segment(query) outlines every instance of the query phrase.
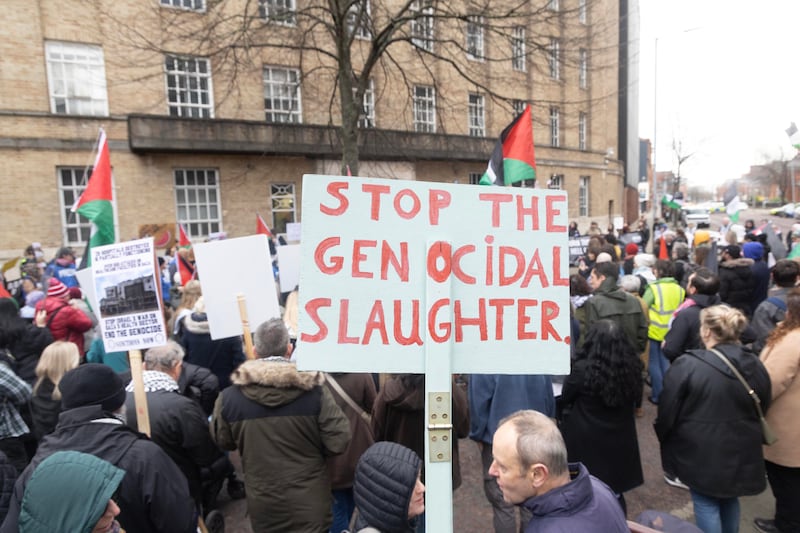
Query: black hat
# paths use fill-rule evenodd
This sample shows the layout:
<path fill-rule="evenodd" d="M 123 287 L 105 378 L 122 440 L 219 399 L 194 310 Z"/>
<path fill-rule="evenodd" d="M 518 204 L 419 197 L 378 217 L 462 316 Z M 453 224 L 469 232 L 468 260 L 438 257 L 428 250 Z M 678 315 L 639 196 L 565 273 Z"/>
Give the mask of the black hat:
<path fill-rule="evenodd" d="M 58 385 L 62 395 L 62 409 L 69 409 L 92 405 L 100 405 L 104 411 L 112 412 L 117 410 L 125 403 L 126 393 L 123 381 L 116 372 L 107 365 L 94 363 L 87 363 L 65 373 Z"/>
<path fill-rule="evenodd" d="M 731 256 L 732 259 L 737 259 L 741 257 L 741 248 L 737 245 L 730 244 L 724 247 L 723 251 Z"/>

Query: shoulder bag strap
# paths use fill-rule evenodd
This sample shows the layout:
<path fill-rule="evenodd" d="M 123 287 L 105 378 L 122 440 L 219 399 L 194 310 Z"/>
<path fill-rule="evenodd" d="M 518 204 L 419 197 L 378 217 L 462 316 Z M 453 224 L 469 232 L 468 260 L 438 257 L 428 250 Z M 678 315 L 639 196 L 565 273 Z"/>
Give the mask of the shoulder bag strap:
<path fill-rule="evenodd" d="M 371 416 L 352 399 L 329 373 L 324 373 L 325 379 L 339 396 L 364 420 L 367 424 L 371 424 Z"/>
<path fill-rule="evenodd" d="M 68 306 L 70 304 L 65 304 L 55 309 L 54 312 L 47 317 L 47 321 L 45 325 L 45 327 L 49 329 L 50 326 L 52 321 L 55 317 L 63 308 Z"/>
<path fill-rule="evenodd" d="M 719 351 L 713 348 L 708 350 L 716 355 L 732 370 L 735 375 L 745 388 L 748 394 L 752 399 L 758 412 L 759 418 L 764 418 L 764 414 L 761 407 L 761 403 L 759 397 L 752 387 L 747 382 L 733 364 L 729 361 L 730 360 Z"/>

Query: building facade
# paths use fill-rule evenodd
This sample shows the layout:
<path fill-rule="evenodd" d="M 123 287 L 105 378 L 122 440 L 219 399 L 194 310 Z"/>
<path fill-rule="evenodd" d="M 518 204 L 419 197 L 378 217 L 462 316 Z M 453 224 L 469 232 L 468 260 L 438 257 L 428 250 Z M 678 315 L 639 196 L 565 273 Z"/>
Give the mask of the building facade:
<path fill-rule="evenodd" d="M 620 0 L 534 0 L 524 13 L 516 9 L 501 17 L 504 1 L 491 2 L 491 11 L 468 11 L 465 3 L 415 0 L 405 12 L 396 0 L 342 2 L 343 15 L 333 16 L 328 5 L 282 0 L 144 0 L 122 4 L 108 0 L 7 0 L 0 49 L 5 64 L 0 71 L 0 154 L 5 162 L 0 208 L 5 215 L 0 255 L 11 258 L 34 240 L 49 248 L 84 245 L 90 227 L 69 210 L 83 189 L 100 127 L 107 131 L 113 172 L 118 236 L 123 240 L 138 237 L 141 225 L 181 222 L 195 240 L 223 230 L 230 238 L 254 233 L 257 212 L 280 234 L 289 222 L 300 222 L 303 174 L 340 174 L 348 146 L 357 148 L 358 175 L 466 184 L 479 180 L 499 133 L 528 102 L 532 105 L 538 186 L 565 189 L 569 196 L 569 216 L 585 228 L 592 219 L 604 224 L 624 212 L 625 164 L 614 156 L 627 141 L 620 141 L 619 76 Z M 359 97 L 356 144 L 346 145 L 348 107 L 340 92 L 352 86 Z M 343 72 L 352 73 L 355 82 L 342 84 Z"/>

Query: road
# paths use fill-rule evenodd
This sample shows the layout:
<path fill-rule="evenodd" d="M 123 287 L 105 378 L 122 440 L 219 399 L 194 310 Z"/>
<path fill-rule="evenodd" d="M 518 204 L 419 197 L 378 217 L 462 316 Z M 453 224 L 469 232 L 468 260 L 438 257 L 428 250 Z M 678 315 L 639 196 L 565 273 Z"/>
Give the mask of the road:
<path fill-rule="evenodd" d="M 644 402 L 644 416 L 637 420 L 637 429 L 645 481 L 643 485 L 625 494 L 628 510 L 628 518 L 633 519 L 641 512 L 648 509 L 662 510 L 691 521 L 693 517 L 692 505 L 688 491 L 669 486 L 664 481 L 660 462 L 659 447 L 653 428 L 657 408 L 648 402 Z M 475 443 L 466 439 L 459 441 L 463 484 L 454 494 L 454 533 L 485 533 L 493 531 L 491 509 L 484 496 L 480 457 Z M 742 498 L 741 531 L 753 531 L 752 521 L 756 516 L 771 517 L 774 512 L 774 500 L 768 488 L 762 495 Z M 220 500 L 226 519 L 226 533 L 253 533 L 245 514 L 246 506 L 244 500 L 230 501 L 223 489 Z M 740 213 L 740 223 L 753 218 L 757 224 L 763 219 L 769 219 L 782 229 L 784 236 L 795 220 L 769 216 L 768 210 L 752 209 Z M 718 229 L 725 214 L 713 214 L 711 229 Z"/>

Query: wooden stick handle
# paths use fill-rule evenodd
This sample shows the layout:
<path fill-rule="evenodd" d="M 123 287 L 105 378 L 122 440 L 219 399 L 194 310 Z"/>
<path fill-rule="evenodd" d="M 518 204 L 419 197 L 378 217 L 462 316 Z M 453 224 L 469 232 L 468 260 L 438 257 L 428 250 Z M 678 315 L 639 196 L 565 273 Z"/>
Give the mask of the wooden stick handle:
<path fill-rule="evenodd" d="M 240 293 L 237 298 L 244 337 L 245 347 L 245 352 L 248 359 L 254 359 L 256 358 L 248 319 L 245 296 Z"/>
<path fill-rule="evenodd" d="M 134 397 L 138 430 L 142 433 L 146 434 L 150 437 L 150 426 L 147 399 L 144 387 L 143 376 L 142 354 L 140 350 L 131 350 L 129 353 L 129 358 L 133 384 L 134 384 Z"/>

